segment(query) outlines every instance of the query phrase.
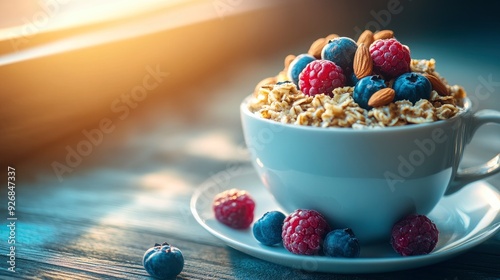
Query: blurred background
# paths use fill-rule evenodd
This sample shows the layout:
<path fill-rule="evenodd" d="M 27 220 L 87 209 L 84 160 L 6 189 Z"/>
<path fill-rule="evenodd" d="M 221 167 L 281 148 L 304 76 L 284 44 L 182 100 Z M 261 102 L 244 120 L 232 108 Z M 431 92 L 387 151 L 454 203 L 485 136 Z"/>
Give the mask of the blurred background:
<path fill-rule="evenodd" d="M 21 165 L 29 177 L 40 173 L 57 177 L 56 169 L 67 174 L 81 170 L 90 164 L 122 163 L 138 160 L 133 147 L 134 141 L 150 141 L 146 146 L 186 147 L 185 141 L 179 141 L 175 136 L 185 130 L 232 130 L 232 142 L 242 144 L 238 104 L 261 79 L 276 75 L 283 67 L 285 55 L 305 53 L 315 39 L 334 33 L 355 38 L 365 29 L 392 29 L 399 40 L 410 47 L 414 58 L 436 58 L 438 70 L 451 84 L 462 84 L 475 104 L 474 109 L 500 109 L 500 21 L 498 15 L 499 4 L 493 1 L 474 1 L 467 2 L 392 0 L 374 1 L 279 1 L 215 0 L 163 1 L 159 0 L 133 1 L 21 0 L 17 1 L 0 0 L 0 152 L 2 165 Z M 481 130 L 485 137 L 496 148 L 499 143 L 499 127 L 492 126 Z M 491 150 L 483 149 L 474 152 L 477 163 L 492 156 Z M 218 141 L 208 137 L 203 145 L 217 147 Z M 484 144 L 475 139 L 477 147 Z"/>

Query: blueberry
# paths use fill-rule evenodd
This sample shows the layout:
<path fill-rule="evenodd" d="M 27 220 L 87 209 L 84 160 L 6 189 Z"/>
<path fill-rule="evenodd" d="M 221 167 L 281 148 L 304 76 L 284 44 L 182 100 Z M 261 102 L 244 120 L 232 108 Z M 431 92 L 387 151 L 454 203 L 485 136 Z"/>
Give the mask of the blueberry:
<path fill-rule="evenodd" d="M 353 86 L 359 81 L 359 77 L 358 79 L 353 71 L 350 75 L 346 76 L 346 86 Z"/>
<path fill-rule="evenodd" d="M 287 75 L 289 79 L 291 79 L 294 84 L 298 87 L 299 77 L 300 74 L 305 67 L 311 62 L 315 60 L 315 59 L 312 55 L 306 54 L 300 54 L 291 62 L 288 68 Z"/>
<path fill-rule="evenodd" d="M 323 247 L 323 251 L 326 256 L 336 257 L 340 257 L 353 258 L 358 257 L 360 253 L 360 247 L 359 242 L 353 232 L 349 227 L 345 229 L 337 229 L 332 231 L 327 234 L 324 240 Z"/>
<path fill-rule="evenodd" d="M 401 75 L 396 78 L 393 84 L 393 88 L 395 91 L 395 96 L 394 101 L 403 100 L 408 100 L 413 103 L 417 102 L 421 99 L 429 99 L 432 88 L 430 81 L 422 75 L 414 72 L 406 73 Z"/>
<path fill-rule="evenodd" d="M 344 37 L 339 37 L 329 41 L 323 48 L 321 54 L 322 59 L 330 60 L 343 69 L 345 75 L 350 77 L 350 73 L 353 72 L 353 62 L 355 53 L 357 49 L 357 45 L 355 41 L 350 38 Z"/>
<path fill-rule="evenodd" d="M 178 248 L 171 246 L 166 242 L 162 244 L 155 243 L 155 246 L 151 248 L 146 251 L 143 257 L 143 265 L 148 274 L 154 277 L 162 279 L 174 279 L 182 271 L 184 264 L 184 259 L 182 253 Z"/>
<path fill-rule="evenodd" d="M 368 76 L 364 77 L 357 82 L 354 88 L 353 97 L 354 100 L 359 106 L 368 110 L 372 108 L 372 107 L 368 105 L 368 101 L 373 94 L 379 90 L 386 87 L 384 80 L 378 75 Z"/>
<path fill-rule="evenodd" d="M 261 243 L 265 245 L 270 246 L 280 243 L 282 240 L 282 229 L 283 223 L 286 218 L 284 214 L 278 211 L 271 211 L 265 213 L 261 218 L 254 223 L 253 228 L 253 233 L 255 238 Z"/>

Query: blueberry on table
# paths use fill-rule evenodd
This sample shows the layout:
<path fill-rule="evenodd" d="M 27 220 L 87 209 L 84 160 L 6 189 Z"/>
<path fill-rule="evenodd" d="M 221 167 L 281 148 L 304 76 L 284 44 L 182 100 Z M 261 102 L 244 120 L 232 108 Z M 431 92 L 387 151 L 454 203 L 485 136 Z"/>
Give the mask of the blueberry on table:
<path fill-rule="evenodd" d="M 286 215 L 278 211 L 271 211 L 265 213 L 261 218 L 254 223 L 253 228 L 253 235 L 258 241 L 264 245 L 271 246 L 280 243 L 282 240 L 282 228 Z"/>
<path fill-rule="evenodd" d="M 332 231 L 327 234 L 324 240 L 323 247 L 323 251 L 326 256 L 337 257 L 354 258 L 359 256 L 360 252 L 360 247 L 359 242 L 352 230 L 349 228 L 344 229 L 337 229 Z"/>
<path fill-rule="evenodd" d="M 161 279 L 174 279 L 182 271 L 184 264 L 184 259 L 182 253 L 177 247 L 171 246 L 166 242 L 161 245 L 157 243 L 151 248 L 146 251 L 143 257 L 143 265 L 148 274 L 154 277 Z"/>
<path fill-rule="evenodd" d="M 421 99 L 429 99 L 431 94 L 432 88 L 430 81 L 424 76 L 418 73 L 413 72 L 409 72 L 401 75 L 396 78 L 393 84 L 393 88 L 395 91 L 395 96 L 394 101 L 403 100 L 408 100 L 413 103 L 417 102 Z"/>
<path fill-rule="evenodd" d="M 376 92 L 381 89 L 386 88 L 385 81 L 381 77 L 377 75 L 372 76 L 367 76 L 359 80 L 354 87 L 353 96 L 354 101 L 361 107 L 368 110 L 373 108 L 367 104 L 371 96 Z"/>

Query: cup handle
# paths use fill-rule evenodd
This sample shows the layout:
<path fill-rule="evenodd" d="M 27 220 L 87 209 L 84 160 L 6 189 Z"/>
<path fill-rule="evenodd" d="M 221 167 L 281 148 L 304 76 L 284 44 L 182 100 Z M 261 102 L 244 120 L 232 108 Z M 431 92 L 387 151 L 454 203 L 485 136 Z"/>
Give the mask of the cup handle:
<path fill-rule="evenodd" d="M 482 165 L 475 166 L 464 169 L 458 169 L 453 181 L 451 182 L 446 191 L 445 195 L 449 195 L 459 190 L 464 186 L 474 181 L 476 181 L 500 172 L 500 152 L 497 155 Z M 471 128 L 467 135 L 466 141 L 469 142 L 479 127 L 486 124 L 491 123 L 500 124 L 500 112 L 493 110 L 481 110 L 473 115 L 471 121 Z"/>

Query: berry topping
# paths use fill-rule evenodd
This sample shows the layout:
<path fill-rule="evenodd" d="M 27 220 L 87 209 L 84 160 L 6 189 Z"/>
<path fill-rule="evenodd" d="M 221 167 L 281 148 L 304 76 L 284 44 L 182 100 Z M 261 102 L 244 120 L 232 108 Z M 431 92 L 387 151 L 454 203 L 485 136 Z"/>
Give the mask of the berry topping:
<path fill-rule="evenodd" d="M 410 52 L 408 47 L 404 46 L 398 41 L 393 38 L 391 39 L 385 39 L 377 40 L 371 44 L 369 49 L 371 57 L 373 61 L 374 72 L 384 76 L 384 78 L 389 79 L 393 78 L 410 71 Z"/>
<path fill-rule="evenodd" d="M 353 73 L 352 74 L 346 77 L 346 86 L 355 86 L 355 85 L 360 79 L 356 77 L 356 76 L 353 71 Z"/>
<path fill-rule="evenodd" d="M 373 94 L 381 89 L 386 88 L 385 82 L 379 75 L 375 75 L 373 76 L 368 76 L 361 79 L 357 82 L 354 88 L 353 94 L 353 98 L 356 103 L 361 107 L 368 110 L 372 108 L 372 107 L 368 105 L 368 101 Z"/>
<path fill-rule="evenodd" d="M 320 252 L 324 237 L 330 231 L 330 227 L 324 217 L 318 212 L 314 210 L 308 210 L 298 209 L 285 218 L 282 230 L 283 245 L 286 249 L 294 254 L 307 255 L 315 255 Z"/>
<path fill-rule="evenodd" d="M 249 227 L 253 221 L 254 215 L 255 203 L 252 197 L 246 191 L 235 189 L 231 189 L 220 193 L 214 197 L 213 208 L 216 219 L 220 222 L 234 229 L 245 229 Z"/>
<path fill-rule="evenodd" d="M 345 229 L 337 229 L 332 231 L 327 234 L 324 240 L 323 251 L 327 256 L 335 257 L 339 257 L 354 258 L 359 256 L 360 252 L 360 247 L 359 242 L 353 232 L 349 227 Z"/>
<path fill-rule="evenodd" d="M 261 218 L 254 223 L 253 228 L 253 234 L 256 239 L 261 243 L 265 245 L 270 246 L 280 243 L 282 240 L 282 235 L 281 237 L 283 223 L 286 216 L 282 213 L 278 211 L 271 211 L 265 213 Z"/>
<path fill-rule="evenodd" d="M 323 93 L 329 95 L 331 95 L 334 88 L 345 86 L 346 79 L 341 68 L 334 63 L 328 60 L 316 60 L 309 63 L 303 70 L 299 76 L 299 87 L 303 93 L 310 96 Z"/>
<path fill-rule="evenodd" d="M 306 54 L 301 54 L 294 58 L 288 67 L 287 74 L 288 78 L 296 85 L 298 86 L 299 80 L 299 76 L 302 71 L 306 66 L 306 65 L 315 60 L 317 60 L 312 55 Z"/>
<path fill-rule="evenodd" d="M 394 80 L 393 87 L 395 91 L 395 96 L 394 101 L 403 100 L 408 100 L 413 103 L 417 102 L 421 99 L 429 99 L 432 89 L 431 83 L 427 78 L 420 74 L 413 72 L 403 74 Z"/>
<path fill-rule="evenodd" d="M 345 74 L 348 75 L 353 71 L 353 62 L 355 53 L 357 49 L 357 45 L 355 41 L 350 38 L 346 37 L 339 37 L 329 41 L 323 48 L 321 55 L 323 60 L 329 60 L 333 62 L 337 65 L 341 67 Z"/>
<path fill-rule="evenodd" d="M 403 256 L 421 255 L 430 253 L 436 247 L 439 232 L 434 223 L 424 215 L 409 215 L 396 223 L 392 228 L 391 243 L 394 250 Z"/>
<path fill-rule="evenodd" d="M 161 245 L 157 243 L 151 248 L 146 251 L 143 257 L 143 265 L 148 274 L 154 277 L 162 279 L 172 279 L 176 277 L 182 270 L 184 266 L 184 259 L 182 253 L 177 247 L 171 246 L 166 242 Z"/>

